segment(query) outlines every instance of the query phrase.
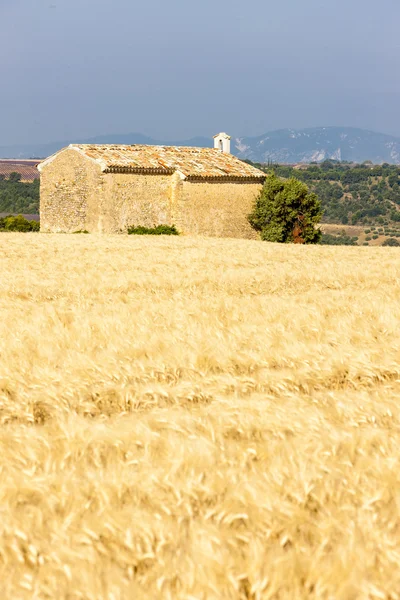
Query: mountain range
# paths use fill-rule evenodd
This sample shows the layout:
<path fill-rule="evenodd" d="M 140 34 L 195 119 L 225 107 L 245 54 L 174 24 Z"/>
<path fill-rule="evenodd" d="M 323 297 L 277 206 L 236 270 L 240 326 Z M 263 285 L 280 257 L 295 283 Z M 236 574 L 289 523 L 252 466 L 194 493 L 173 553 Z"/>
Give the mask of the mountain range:
<path fill-rule="evenodd" d="M 360 163 L 369 160 L 377 164 L 383 163 L 400 164 L 400 138 L 366 130 L 348 127 L 318 127 L 299 130 L 291 129 L 276 130 L 257 137 L 231 137 L 231 152 L 240 158 L 262 163 L 272 162 L 277 163 L 298 163 L 321 162 L 327 159 Z M 212 138 L 199 137 L 178 141 L 162 141 L 151 138 L 139 133 L 127 133 L 129 134 L 102 135 L 96 137 L 61 141 L 52 143 L 8 146 L 0 146 L 0 158 L 43 158 L 72 143 L 113 144 L 143 144 L 211 147 L 213 143 Z"/>

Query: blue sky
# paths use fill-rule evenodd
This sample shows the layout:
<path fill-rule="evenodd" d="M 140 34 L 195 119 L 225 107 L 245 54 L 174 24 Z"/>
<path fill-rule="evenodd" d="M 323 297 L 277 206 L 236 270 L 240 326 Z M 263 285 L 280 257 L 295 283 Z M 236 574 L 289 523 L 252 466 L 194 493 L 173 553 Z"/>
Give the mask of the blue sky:
<path fill-rule="evenodd" d="M 211 135 L 224 129 L 233 135 L 260 135 L 271 129 L 337 125 L 355 126 L 400 135 L 400 38 L 398 31 L 400 4 L 398 0 L 217 0 L 155 0 L 138 2 L 134 0 L 0 0 L 0 79 L 2 83 L 0 98 L 0 145 L 72 139 L 109 133 L 139 132 L 161 139 L 183 139 L 198 135 Z"/>

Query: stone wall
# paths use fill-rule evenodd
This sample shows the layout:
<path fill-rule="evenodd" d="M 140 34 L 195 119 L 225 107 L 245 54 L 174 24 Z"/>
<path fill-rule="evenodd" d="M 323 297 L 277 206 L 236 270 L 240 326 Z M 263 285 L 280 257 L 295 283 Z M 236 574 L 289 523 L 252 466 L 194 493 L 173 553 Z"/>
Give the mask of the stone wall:
<path fill-rule="evenodd" d="M 102 197 L 104 204 L 100 207 L 103 217 L 102 230 L 108 232 L 126 231 L 129 226 L 138 225 L 150 227 L 160 224 L 169 224 L 171 220 L 171 200 L 172 186 L 171 175 L 157 175 L 122 173 L 105 173 L 103 177 L 104 193 Z M 91 209 L 90 215 L 94 214 Z"/>
<path fill-rule="evenodd" d="M 87 230 L 92 233 L 117 233 L 125 230 L 131 225 L 142 225 L 150 227 L 158 224 L 171 223 L 171 196 L 172 192 L 171 175 L 149 175 L 122 173 L 102 173 L 100 166 L 84 157 L 77 150 L 66 149 L 58 154 L 43 170 L 41 174 L 40 207 L 41 232 L 73 232 L 79 230 Z"/>
<path fill-rule="evenodd" d="M 201 234 L 216 237 L 228 237 L 256 239 L 257 235 L 248 223 L 247 216 L 251 211 L 255 199 L 263 187 L 261 183 L 232 182 L 227 183 L 213 182 L 198 182 L 182 181 L 178 197 L 179 208 L 177 212 L 178 216 L 176 224 L 181 231 L 190 234 Z"/>
<path fill-rule="evenodd" d="M 40 179 L 40 211 L 41 231 L 48 232 L 72 232 L 86 229 L 88 203 L 94 204 L 94 198 L 98 191 L 101 178 L 101 170 L 99 166 L 84 157 L 74 150 L 66 149 L 58 154 L 43 170 Z"/>

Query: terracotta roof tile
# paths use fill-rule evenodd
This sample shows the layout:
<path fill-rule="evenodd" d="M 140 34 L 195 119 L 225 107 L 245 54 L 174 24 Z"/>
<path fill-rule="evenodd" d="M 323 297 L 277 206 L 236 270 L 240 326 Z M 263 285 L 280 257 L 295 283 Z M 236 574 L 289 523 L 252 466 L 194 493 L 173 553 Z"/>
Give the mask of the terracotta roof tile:
<path fill-rule="evenodd" d="M 100 145 L 72 144 L 68 147 L 77 150 L 99 163 L 103 171 L 126 170 L 133 172 L 148 172 L 171 173 L 178 171 L 185 177 L 189 179 L 218 178 L 242 178 L 264 180 L 265 173 L 243 162 L 232 155 L 213 148 L 167 146 L 128 145 Z"/>

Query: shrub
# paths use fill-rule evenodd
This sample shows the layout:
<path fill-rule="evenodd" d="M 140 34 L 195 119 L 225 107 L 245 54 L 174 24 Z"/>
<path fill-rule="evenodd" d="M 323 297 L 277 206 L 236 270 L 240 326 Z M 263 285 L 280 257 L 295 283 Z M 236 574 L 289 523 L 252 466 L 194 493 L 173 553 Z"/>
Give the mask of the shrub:
<path fill-rule="evenodd" d="M 382 246 L 400 246 L 400 242 L 396 239 L 392 237 L 387 239 L 383 242 Z"/>
<path fill-rule="evenodd" d="M 9 181 L 13 183 L 17 183 L 21 181 L 21 174 L 17 172 L 11 172 L 8 178 Z"/>
<path fill-rule="evenodd" d="M 75 234 L 87 234 L 90 232 L 86 230 L 78 230 L 72 233 Z"/>
<path fill-rule="evenodd" d="M 26 232 L 36 232 L 40 230 L 40 223 L 36 221 L 26 219 L 21 215 L 16 216 L 10 215 L 0 219 L 0 231 Z"/>
<path fill-rule="evenodd" d="M 175 225 L 169 226 L 171 225 L 159 225 L 152 228 L 148 228 L 143 226 L 132 226 L 128 228 L 127 233 L 130 235 L 179 235 L 179 231 L 176 229 Z"/>
<path fill-rule="evenodd" d="M 372 237 L 374 239 L 376 239 L 380 236 L 378 234 L 374 234 Z"/>
<path fill-rule="evenodd" d="M 365 229 L 364 233 L 367 234 L 371 232 L 371 229 Z"/>
<path fill-rule="evenodd" d="M 367 235 L 365 238 L 366 241 L 370 241 L 371 240 L 371 236 Z"/>
<path fill-rule="evenodd" d="M 299 243 L 314 244 L 319 242 L 321 238 L 321 231 L 317 227 L 322 215 L 321 204 L 316 194 L 310 192 L 306 184 L 294 178 L 287 180 L 280 179 L 275 174 L 271 174 L 267 178 L 260 194 L 254 203 L 253 210 L 248 216 L 248 220 L 251 226 L 260 233 L 262 240 L 266 241 L 284 243 Z"/>
<path fill-rule="evenodd" d="M 353 246 L 357 245 L 356 241 L 359 239 L 344 234 L 336 235 L 329 234 L 323 233 L 320 244 L 325 245 L 349 245 Z"/>

